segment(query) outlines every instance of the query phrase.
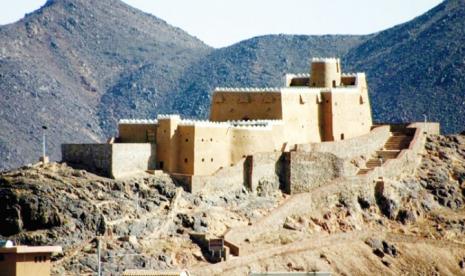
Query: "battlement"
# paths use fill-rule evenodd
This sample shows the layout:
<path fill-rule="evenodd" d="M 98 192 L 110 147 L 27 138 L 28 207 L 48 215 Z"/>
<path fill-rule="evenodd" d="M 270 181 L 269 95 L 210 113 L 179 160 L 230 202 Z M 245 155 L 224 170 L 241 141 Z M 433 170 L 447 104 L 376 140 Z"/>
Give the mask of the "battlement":
<path fill-rule="evenodd" d="M 223 127 L 227 128 L 232 126 L 227 122 L 219 122 L 204 120 L 182 119 L 179 123 L 180 126 L 186 126 L 205 127 L 212 127 L 219 128 Z"/>
<path fill-rule="evenodd" d="M 120 119 L 118 123 L 119 124 L 158 124 L 158 120 L 154 119 Z"/>
<path fill-rule="evenodd" d="M 157 117 L 158 120 L 167 119 L 176 119 L 180 120 L 180 115 L 176 114 L 159 114 Z"/>
<path fill-rule="evenodd" d="M 331 57 L 315 57 L 311 59 L 312 64 L 313 63 L 340 63 L 340 59 L 339 58 Z"/>
<path fill-rule="evenodd" d="M 278 87 L 265 87 L 259 88 L 249 87 L 245 88 L 233 87 L 216 87 L 214 90 L 214 92 L 245 92 L 249 93 L 256 92 L 280 92 L 280 88 Z"/>

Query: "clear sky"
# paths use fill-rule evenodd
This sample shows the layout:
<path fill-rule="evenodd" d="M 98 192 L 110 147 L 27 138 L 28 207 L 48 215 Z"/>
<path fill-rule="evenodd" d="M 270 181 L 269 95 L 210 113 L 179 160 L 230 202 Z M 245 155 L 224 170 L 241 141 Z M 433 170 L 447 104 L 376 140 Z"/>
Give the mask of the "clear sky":
<path fill-rule="evenodd" d="M 259 35 L 270 34 L 366 34 L 376 32 L 407 21 L 425 12 L 441 2 L 441 0 L 122 0 L 125 2 L 146 12 L 151 13 L 173 25 L 181 28 L 212 46 L 217 47 L 227 46 L 239 41 Z M 46 2 L 45 0 L 0 0 L 0 24 L 7 24 L 18 20 L 28 13 L 38 8 Z"/>

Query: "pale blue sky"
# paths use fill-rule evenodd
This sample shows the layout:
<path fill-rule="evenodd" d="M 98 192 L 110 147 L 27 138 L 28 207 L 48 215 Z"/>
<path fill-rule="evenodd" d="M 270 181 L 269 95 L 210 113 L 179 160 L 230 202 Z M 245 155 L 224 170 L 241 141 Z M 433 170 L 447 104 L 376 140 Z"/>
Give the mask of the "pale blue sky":
<path fill-rule="evenodd" d="M 289 34 L 366 34 L 376 32 L 407 21 L 425 12 L 441 2 L 441 0 L 194 0 L 122 0 L 125 2 L 146 12 L 151 13 L 173 25 L 181 28 L 212 46 L 217 47 L 227 46 L 244 39 L 259 35 L 284 33 Z M 39 8 L 46 0 L 0 0 L 0 24 L 5 24 L 17 21 L 27 13 Z"/>

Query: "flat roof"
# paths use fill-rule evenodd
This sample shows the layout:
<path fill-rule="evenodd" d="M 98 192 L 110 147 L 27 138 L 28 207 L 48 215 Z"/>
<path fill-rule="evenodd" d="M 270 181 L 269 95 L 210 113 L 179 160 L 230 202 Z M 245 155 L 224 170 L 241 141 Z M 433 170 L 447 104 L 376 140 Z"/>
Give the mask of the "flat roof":
<path fill-rule="evenodd" d="M 188 276 L 189 274 L 188 272 L 184 270 L 174 271 L 169 271 L 153 270 L 133 269 L 128 269 L 123 272 L 123 276 Z"/>
<path fill-rule="evenodd" d="M 12 247 L 0 247 L 0 253 L 12 253 L 19 254 L 38 253 L 61 253 L 62 251 L 62 247 L 60 246 L 16 246 Z"/>

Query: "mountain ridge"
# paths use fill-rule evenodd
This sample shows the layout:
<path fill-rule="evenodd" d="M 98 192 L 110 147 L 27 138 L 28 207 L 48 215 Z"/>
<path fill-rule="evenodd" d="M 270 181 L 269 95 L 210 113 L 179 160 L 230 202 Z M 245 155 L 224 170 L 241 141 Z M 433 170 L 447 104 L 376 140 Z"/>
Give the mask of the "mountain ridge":
<path fill-rule="evenodd" d="M 122 118 L 152 118 L 161 113 L 179 113 L 185 117 L 207 117 L 211 92 L 215 86 L 273 86 L 282 84 L 282 75 L 287 72 L 307 72 L 309 59 L 313 56 L 338 56 L 342 58 L 344 71 L 366 71 L 368 79 L 374 119 L 379 122 L 422 121 L 425 113 L 429 120 L 440 121 L 445 133 L 462 131 L 465 119 L 464 66 L 460 61 L 465 57 L 464 24 L 460 18 L 465 17 L 463 0 L 446 1 L 419 17 L 384 31 L 365 36 L 341 35 L 312 36 L 300 35 L 265 35 L 242 41 L 227 47 L 213 49 L 196 38 L 156 17 L 133 8 L 117 0 L 92 1 L 88 0 L 50 0 L 41 8 L 18 22 L 0 27 L 0 128 L 4 130 L 0 136 L 0 168 L 11 168 L 36 161 L 41 151 L 42 124 L 50 127 L 47 133 L 51 159 L 60 160 L 60 143 L 100 142 L 116 134 L 116 122 Z"/>

